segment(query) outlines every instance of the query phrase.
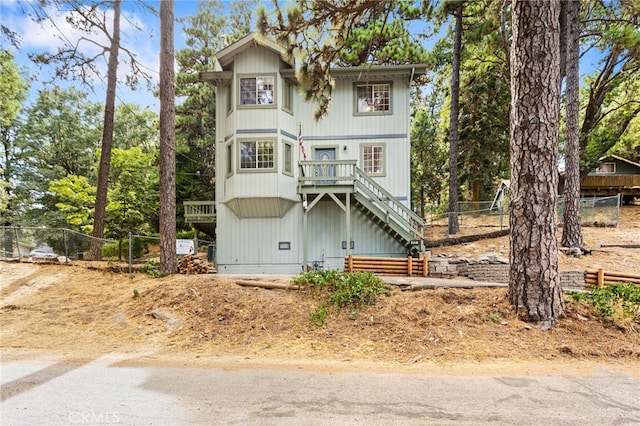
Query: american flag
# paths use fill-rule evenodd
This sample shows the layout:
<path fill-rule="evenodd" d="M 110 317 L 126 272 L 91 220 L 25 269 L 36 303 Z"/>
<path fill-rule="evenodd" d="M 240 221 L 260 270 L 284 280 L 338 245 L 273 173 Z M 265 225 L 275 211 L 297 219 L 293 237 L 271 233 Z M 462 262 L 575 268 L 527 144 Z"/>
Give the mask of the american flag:
<path fill-rule="evenodd" d="M 304 142 L 303 137 L 301 131 L 301 127 L 299 133 L 298 137 L 298 141 L 300 149 L 301 149 L 303 160 L 306 161 L 307 157 L 304 145 Z"/>

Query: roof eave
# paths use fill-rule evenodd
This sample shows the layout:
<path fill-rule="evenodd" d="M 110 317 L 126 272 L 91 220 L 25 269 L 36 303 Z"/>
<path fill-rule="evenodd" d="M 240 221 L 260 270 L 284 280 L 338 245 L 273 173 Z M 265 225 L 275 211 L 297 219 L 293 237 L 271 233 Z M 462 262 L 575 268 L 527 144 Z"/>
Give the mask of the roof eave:
<path fill-rule="evenodd" d="M 198 73 L 198 80 L 204 82 L 210 83 L 217 86 L 220 82 L 229 81 L 233 78 L 233 71 L 203 71 Z"/>
<path fill-rule="evenodd" d="M 359 78 L 377 77 L 376 76 L 393 74 L 396 75 L 408 75 L 414 78 L 420 75 L 424 75 L 427 71 L 429 67 L 427 64 L 406 64 L 404 65 L 375 65 L 351 67 L 335 67 L 330 69 L 330 74 L 336 77 L 347 76 L 356 76 Z M 283 69 L 279 72 L 285 77 L 295 77 L 295 69 Z"/>

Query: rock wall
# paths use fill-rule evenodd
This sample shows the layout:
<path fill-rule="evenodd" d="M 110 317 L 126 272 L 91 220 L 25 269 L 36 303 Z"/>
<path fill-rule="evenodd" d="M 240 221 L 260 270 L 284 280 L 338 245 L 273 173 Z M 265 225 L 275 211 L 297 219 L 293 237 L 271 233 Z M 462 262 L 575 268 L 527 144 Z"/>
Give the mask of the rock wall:
<path fill-rule="evenodd" d="M 509 278 L 509 261 L 495 254 L 481 255 L 477 260 L 461 257 L 448 258 L 444 257 L 437 257 L 429 260 L 429 276 L 436 278 L 446 278 L 450 279 L 458 277 L 463 277 L 477 281 L 483 281 L 508 284 Z M 584 271 L 561 271 L 561 284 L 564 289 L 585 289 L 585 276 Z"/>

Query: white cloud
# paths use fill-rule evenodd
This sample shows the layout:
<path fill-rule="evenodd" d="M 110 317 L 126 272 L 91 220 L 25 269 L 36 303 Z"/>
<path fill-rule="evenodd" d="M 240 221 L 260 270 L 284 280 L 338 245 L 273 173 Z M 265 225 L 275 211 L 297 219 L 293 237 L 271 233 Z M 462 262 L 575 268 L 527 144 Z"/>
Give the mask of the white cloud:
<path fill-rule="evenodd" d="M 88 57 L 93 58 L 103 53 L 103 46 L 109 46 L 108 36 L 96 29 L 87 32 L 80 30 L 67 20 L 75 15 L 69 11 L 60 11 L 52 7 L 45 8 L 46 19 L 36 23 L 29 15 L 34 13 L 33 3 L 0 0 L 0 4 L 3 24 L 19 34 L 21 38 L 21 47 L 16 53 L 16 59 L 33 73 L 40 75 L 34 84 L 51 79 L 55 74 L 54 65 L 42 66 L 38 74 L 37 67 L 27 59 L 27 53 L 56 53 L 60 47 L 76 46 L 81 53 Z M 152 78 L 152 85 L 157 84 L 159 64 L 159 18 L 147 11 L 130 9 L 136 2 L 124 2 L 120 23 L 121 35 L 121 45 L 132 53 L 144 72 Z M 140 81 L 138 92 L 133 93 L 123 86 L 131 72 L 130 59 L 128 54 L 121 50 L 119 54 L 118 93 L 125 97 L 124 101 L 144 104 L 153 104 L 153 96 L 148 92 L 146 81 Z M 97 75 L 90 75 L 86 77 L 93 86 L 96 95 L 102 102 L 106 78 L 108 57 L 96 58 Z M 113 24 L 113 11 L 106 11 L 105 16 L 107 23 L 106 28 L 111 31 Z"/>

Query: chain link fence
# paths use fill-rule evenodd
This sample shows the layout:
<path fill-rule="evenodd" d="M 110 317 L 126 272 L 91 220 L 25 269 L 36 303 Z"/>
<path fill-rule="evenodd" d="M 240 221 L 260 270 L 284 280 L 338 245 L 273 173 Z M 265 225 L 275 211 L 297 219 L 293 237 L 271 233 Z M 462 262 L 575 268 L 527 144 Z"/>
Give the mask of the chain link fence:
<path fill-rule="evenodd" d="M 100 260 L 108 262 L 128 262 L 130 269 L 133 263 L 143 263 L 159 257 L 159 236 L 154 236 L 129 234 L 127 238 L 119 240 L 111 239 L 100 239 L 72 230 L 64 228 L 32 227 L 15 227 L 1 226 L 0 231 L 0 260 L 56 261 L 66 263 L 73 261 L 95 261 L 91 255 L 92 245 L 96 244 L 100 245 L 101 256 Z M 209 258 L 214 256 L 214 243 L 205 239 L 191 239 L 196 252 L 206 251 Z"/>
<path fill-rule="evenodd" d="M 509 229 L 509 215 L 507 203 L 497 204 L 491 201 L 459 203 L 459 210 L 457 214 L 459 225 L 469 227 L 480 227 L 501 229 Z M 621 195 L 603 197 L 586 197 L 581 199 L 580 205 L 581 225 L 586 226 L 596 226 L 617 227 L 620 217 Z M 428 226 L 448 226 L 448 220 L 453 213 L 447 212 L 438 214 L 436 208 L 432 208 L 430 212 L 425 219 Z M 564 200 L 561 196 L 558 201 L 558 224 L 563 225 L 564 205 Z"/>

